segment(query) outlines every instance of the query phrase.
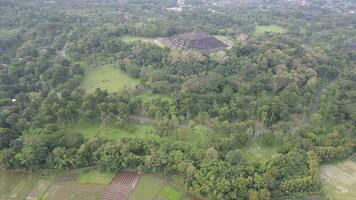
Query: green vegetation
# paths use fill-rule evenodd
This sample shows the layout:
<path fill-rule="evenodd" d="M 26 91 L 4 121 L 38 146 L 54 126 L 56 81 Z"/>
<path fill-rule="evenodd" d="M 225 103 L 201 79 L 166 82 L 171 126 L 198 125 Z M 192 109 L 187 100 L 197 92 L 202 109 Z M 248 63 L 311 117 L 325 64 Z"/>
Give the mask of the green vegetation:
<path fill-rule="evenodd" d="M 95 170 L 89 170 L 91 171 L 86 171 L 81 173 L 80 175 L 79 182 L 81 184 L 110 184 L 113 177 L 114 177 L 114 173 L 106 172 L 102 172 Z"/>
<path fill-rule="evenodd" d="M 161 190 L 160 189 L 159 196 L 162 197 L 162 199 L 169 200 L 181 200 L 182 198 L 182 192 L 177 190 L 173 188 L 168 186 L 164 186 Z"/>
<path fill-rule="evenodd" d="M 13 188 L 14 188 L 20 183 L 22 179 L 25 175 L 24 173 L 16 172 L 7 172 L 0 170 L 0 199 L 10 195 L 11 192 Z"/>
<path fill-rule="evenodd" d="M 84 89 L 88 92 L 93 92 L 96 88 L 100 88 L 104 90 L 106 90 L 110 92 L 119 92 L 126 87 L 130 88 L 134 88 L 139 82 L 138 80 L 132 78 L 123 72 L 118 68 L 112 65 L 105 65 L 107 66 L 103 66 L 94 68 L 90 68 L 86 70 L 86 74 L 84 77 L 80 87 Z"/>
<path fill-rule="evenodd" d="M 30 192 L 27 197 L 27 199 L 41 199 L 45 194 L 51 183 L 53 179 L 53 177 L 41 177 L 36 183 Z"/>
<path fill-rule="evenodd" d="M 255 34 L 260 35 L 266 33 L 285 33 L 287 30 L 284 28 L 280 26 L 274 25 L 258 25 L 260 26 L 256 26 L 255 29 L 256 29 Z"/>
<path fill-rule="evenodd" d="M 65 132 L 70 135 L 72 133 L 79 133 L 81 134 L 87 139 L 93 138 L 95 136 L 101 137 L 107 139 L 111 139 L 115 140 L 126 137 L 147 137 L 148 135 L 152 135 L 153 128 L 151 125 L 141 124 L 130 124 L 126 127 L 124 128 L 120 128 L 113 125 L 109 127 L 104 127 L 99 123 L 91 123 L 88 122 L 84 123 L 78 123 L 69 125 L 65 128 Z"/>
<path fill-rule="evenodd" d="M 37 182 L 40 178 L 40 176 L 36 174 L 32 173 L 31 174 L 24 176 L 24 177 L 19 184 L 15 187 L 14 187 L 9 196 L 9 197 L 17 199 L 26 199 L 27 196 L 31 191 L 34 187 Z"/>
<path fill-rule="evenodd" d="M 150 200 L 154 199 L 155 196 L 165 184 L 166 181 L 163 179 L 157 176 L 153 175 L 146 175 L 141 177 L 135 189 L 132 193 L 130 197 L 130 200 L 138 200 L 145 199 Z"/>
<path fill-rule="evenodd" d="M 30 178 L 27 174 L 11 171 L 0 174 L 0 198 L 53 198 L 55 191 L 72 195 L 57 197 L 64 199 L 98 199 L 115 172 L 128 169 L 153 174 L 142 178 L 132 197 L 138 199 L 180 199 L 189 198 L 186 190 L 206 200 L 229 200 L 309 199 L 311 195 L 320 196 L 321 188 L 319 165 L 347 158 L 355 152 L 356 106 L 355 35 L 354 16 L 350 14 L 352 0 L 312 1 L 302 7 L 299 1 L 249 1 L 243 4 L 225 2 L 219 5 L 224 13 L 212 9 L 209 3 L 194 2 L 190 8 L 181 12 L 161 11 L 171 6 L 173 1 L 160 0 L 144 1 L 121 1 L 115 4 L 111 1 L 54 1 L 50 4 L 40 1 L 0 0 L 0 168 L 11 170 L 24 169 L 41 173 L 45 171 L 93 169 L 82 173 L 77 182 L 78 175 L 70 182 L 76 187 L 61 186 L 58 176 L 51 174 Z M 208 55 L 200 51 L 163 48 L 156 39 L 188 31 L 202 31 L 226 40 L 232 38 L 231 48 Z M 173 175 L 180 175 L 183 183 L 176 184 Z M 348 178 L 352 171 L 336 171 Z M 354 191 L 353 183 L 344 187 Z M 328 12 L 324 9 L 333 6 Z"/>
<path fill-rule="evenodd" d="M 122 36 L 121 39 L 123 41 L 128 43 L 142 41 L 142 42 L 152 40 L 152 38 L 145 37 L 141 37 L 129 35 L 124 35 L 126 36 Z"/>
<path fill-rule="evenodd" d="M 190 200 L 192 199 L 190 195 L 184 192 L 185 191 L 182 180 L 178 177 L 174 176 L 166 177 L 162 177 L 154 175 L 144 175 L 143 177 L 142 175 L 138 184 L 135 189 L 130 196 L 130 200 L 140 200 L 144 199 L 151 200 L 157 199 L 164 200 Z"/>

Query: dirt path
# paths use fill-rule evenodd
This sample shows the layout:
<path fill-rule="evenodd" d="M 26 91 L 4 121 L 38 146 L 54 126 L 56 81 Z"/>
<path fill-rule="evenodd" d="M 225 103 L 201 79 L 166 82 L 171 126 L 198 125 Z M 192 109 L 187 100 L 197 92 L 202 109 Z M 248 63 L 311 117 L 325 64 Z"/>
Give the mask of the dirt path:
<path fill-rule="evenodd" d="M 318 113 L 320 103 L 320 99 L 322 94 L 322 89 L 326 86 L 324 85 L 323 85 L 319 88 L 318 88 L 312 99 L 310 110 L 310 114 L 312 115 L 316 113 L 317 111 Z"/>

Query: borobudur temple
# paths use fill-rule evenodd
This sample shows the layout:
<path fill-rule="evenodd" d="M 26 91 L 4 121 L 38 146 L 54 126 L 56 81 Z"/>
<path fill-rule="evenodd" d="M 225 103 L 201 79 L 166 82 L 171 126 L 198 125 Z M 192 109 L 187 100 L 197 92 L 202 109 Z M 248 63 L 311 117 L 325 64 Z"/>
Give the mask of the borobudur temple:
<path fill-rule="evenodd" d="M 214 37 L 204 32 L 190 32 L 188 33 L 183 33 L 174 35 L 168 38 L 168 41 L 167 41 L 172 48 L 189 49 L 194 49 L 204 53 L 208 53 L 216 51 L 227 48 L 227 45 L 222 42 Z"/>

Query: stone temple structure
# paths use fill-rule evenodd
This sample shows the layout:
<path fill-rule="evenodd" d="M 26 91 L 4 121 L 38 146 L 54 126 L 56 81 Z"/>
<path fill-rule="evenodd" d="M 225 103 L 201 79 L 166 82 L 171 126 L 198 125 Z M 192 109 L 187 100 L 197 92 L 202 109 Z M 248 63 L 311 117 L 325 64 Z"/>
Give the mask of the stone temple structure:
<path fill-rule="evenodd" d="M 199 51 L 203 53 L 209 53 L 223 49 L 227 48 L 227 45 L 222 42 L 214 37 L 204 32 L 188 32 L 190 33 L 185 33 L 177 34 L 172 36 L 167 39 L 168 46 L 173 47 L 171 48 L 188 49 L 194 49 Z"/>

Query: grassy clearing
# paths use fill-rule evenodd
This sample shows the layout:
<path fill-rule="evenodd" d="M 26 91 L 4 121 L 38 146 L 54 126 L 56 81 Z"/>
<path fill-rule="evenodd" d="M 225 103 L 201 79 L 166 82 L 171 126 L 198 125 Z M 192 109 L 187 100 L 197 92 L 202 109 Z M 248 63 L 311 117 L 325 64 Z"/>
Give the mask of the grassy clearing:
<path fill-rule="evenodd" d="M 128 43 L 140 42 L 156 45 L 161 47 L 165 47 L 164 46 L 160 40 L 159 38 L 152 38 L 144 37 L 140 37 L 129 35 L 124 35 L 126 36 L 122 36 L 121 39 L 123 42 Z"/>
<path fill-rule="evenodd" d="M 100 88 L 109 92 L 119 92 L 126 87 L 134 87 L 140 82 L 138 81 L 140 80 L 131 78 L 131 77 L 112 65 L 108 65 L 104 66 L 95 68 L 87 68 L 86 73 L 82 82 L 80 88 L 85 89 L 88 93 L 95 91 L 95 89 Z"/>
<path fill-rule="evenodd" d="M 263 160 L 267 161 L 268 160 L 272 159 L 272 158 L 279 153 L 277 153 L 278 145 L 267 146 L 262 144 L 260 140 L 256 140 L 254 141 L 246 147 L 241 149 L 241 150 L 247 158 Z"/>
<path fill-rule="evenodd" d="M 90 170 L 92 171 L 83 172 L 80 174 L 79 183 L 82 184 L 101 184 L 105 185 L 110 184 L 112 179 L 114 176 L 114 174 L 109 172 L 100 172 L 96 170 Z"/>
<path fill-rule="evenodd" d="M 131 124 L 125 129 L 119 128 L 114 126 L 107 128 L 102 127 L 99 123 L 83 123 L 79 124 L 72 124 L 65 128 L 65 132 L 69 134 L 72 133 L 79 133 L 83 134 L 84 138 L 89 139 L 94 137 L 95 136 L 102 137 L 108 139 L 116 140 L 125 137 L 146 137 L 150 135 L 153 129 L 152 125 L 140 124 Z"/>
<path fill-rule="evenodd" d="M 256 26 L 255 29 L 256 29 L 255 32 L 256 35 L 260 35 L 266 33 L 280 33 L 278 34 L 285 33 L 287 30 L 283 27 L 275 25 L 270 25 L 264 26 L 266 25 L 262 25 L 260 26 Z"/>
<path fill-rule="evenodd" d="M 185 128 L 178 130 L 177 137 L 178 135 L 178 139 L 189 143 L 196 146 L 205 147 L 209 146 L 211 139 L 214 135 L 210 134 L 207 128 L 201 125 L 198 125 L 193 128 Z"/>
<path fill-rule="evenodd" d="M 178 200 L 182 199 L 183 193 L 180 191 L 178 191 L 174 188 L 169 186 L 165 186 L 160 190 L 159 195 L 159 196 L 163 197 L 166 200 Z"/>
<path fill-rule="evenodd" d="M 356 154 L 352 157 L 344 161 L 334 163 L 321 166 L 320 170 L 322 182 L 324 183 L 323 190 L 325 194 L 325 199 L 342 200 L 352 200 L 356 199 L 356 163 L 354 159 L 356 158 Z"/>
<path fill-rule="evenodd" d="M 162 188 L 166 181 L 163 179 L 157 176 L 151 175 L 145 175 L 140 178 L 139 182 L 133 192 L 131 196 L 130 195 L 130 200 L 143 200 L 141 199 L 149 200 L 153 200 L 155 196 L 160 190 Z"/>
<path fill-rule="evenodd" d="M 137 42 L 142 41 L 152 40 L 154 38 L 140 37 L 129 35 L 124 35 L 126 36 L 122 36 L 121 39 L 123 41 L 127 43 Z"/>
<path fill-rule="evenodd" d="M 138 184 L 130 196 L 129 200 L 143 200 L 141 199 L 150 200 L 191 200 L 196 199 L 186 192 L 183 184 L 183 180 L 179 177 L 175 176 L 164 177 L 153 175 L 145 175 L 140 178 L 140 180 Z"/>

